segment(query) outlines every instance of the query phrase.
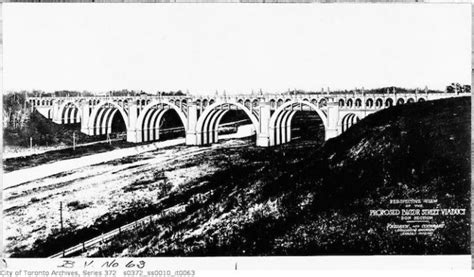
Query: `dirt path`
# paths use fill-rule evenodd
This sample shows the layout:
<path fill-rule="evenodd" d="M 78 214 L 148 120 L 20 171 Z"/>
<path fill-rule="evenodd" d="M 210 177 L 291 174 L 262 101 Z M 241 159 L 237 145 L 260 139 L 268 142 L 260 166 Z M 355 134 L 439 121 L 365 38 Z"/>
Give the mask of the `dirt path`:
<path fill-rule="evenodd" d="M 55 162 L 50 164 L 41 165 L 36 167 L 23 169 L 7 173 L 3 175 L 3 188 L 5 189 L 27 182 L 53 175 L 63 172 L 91 165 L 109 161 L 150 151 L 156 150 L 162 148 L 184 144 L 185 140 L 184 138 L 180 138 L 159 142 L 151 143 L 151 144 L 128 148 L 115 150 L 103 153 L 85 156 L 78 158 Z"/>
<path fill-rule="evenodd" d="M 29 168 L 18 170 L 3 174 L 3 188 L 5 189 L 38 179 L 54 175 L 60 173 L 87 166 L 135 155 L 167 147 L 181 145 L 185 143 L 185 138 L 178 138 L 139 146 L 115 150 L 103 153 L 91 155 L 73 159 L 65 160 Z M 234 134 L 222 135 L 218 137 L 223 140 L 225 139 L 242 138 L 247 137 L 252 134 L 253 130 L 252 125 L 244 125 L 239 127 L 238 131 Z"/>

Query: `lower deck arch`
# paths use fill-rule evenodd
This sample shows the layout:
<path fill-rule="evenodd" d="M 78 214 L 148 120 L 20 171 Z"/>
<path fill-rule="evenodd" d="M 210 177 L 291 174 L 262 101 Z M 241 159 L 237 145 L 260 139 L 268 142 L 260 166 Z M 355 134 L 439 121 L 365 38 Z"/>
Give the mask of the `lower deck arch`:
<path fill-rule="evenodd" d="M 59 109 L 60 120 L 61 124 L 73 124 L 80 123 L 82 117 L 80 111 L 78 107 L 75 103 L 71 102 L 66 102 L 68 103 L 63 104 Z"/>
<path fill-rule="evenodd" d="M 205 145 L 214 143 L 218 142 L 219 136 L 218 132 L 220 123 L 221 121 L 228 112 L 232 110 L 237 111 L 243 111 L 248 119 L 252 122 L 253 130 L 257 130 L 259 126 L 258 121 L 256 117 L 249 108 L 244 105 L 237 102 L 235 103 L 215 103 L 209 106 L 202 114 L 199 118 L 196 125 L 197 145 Z"/>
<path fill-rule="evenodd" d="M 128 114 L 119 106 L 115 103 L 111 102 L 105 102 L 97 106 L 93 109 L 90 117 L 88 127 L 89 131 L 89 135 L 107 135 L 113 133 L 123 133 L 127 132 L 128 128 Z"/>
<path fill-rule="evenodd" d="M 138 142 L 156 141 L 160 139 L 160 135 L 164 133 L 169 134 L 174 134 L 183 135 L 186 130 L 186 117 L 179 108 L 172 103 L 158 102 L 153 102 L 144 108 L 138 119 L 136 128 L 137 132 L 137 138 Z"/>
<path fill-rule="evenodd" d="M 269 128 L 269 145 L 272 146 L 282 144 L 291 141 L 292 137 L 292 121 L 296 114 L 300 111 L 309 111 L 316 112 L 317 116 L 320 120 L 324 129 L 323 139 L 325 139 L 327 126 L 327 118 L 320 108 L 310 102 L 304 101 L 293 101 L 286 103 L 277 109 L 273 114 L 270 119 Z"/>
<path fill-rule="evenodd" d="M 341 120 L 339 124 L 341 132 L 344 132 L 359 121 L 360 121 L 360 119 L 356 114 L 352 113 L 347 113 L 349 114 L 344 115 Z"/>

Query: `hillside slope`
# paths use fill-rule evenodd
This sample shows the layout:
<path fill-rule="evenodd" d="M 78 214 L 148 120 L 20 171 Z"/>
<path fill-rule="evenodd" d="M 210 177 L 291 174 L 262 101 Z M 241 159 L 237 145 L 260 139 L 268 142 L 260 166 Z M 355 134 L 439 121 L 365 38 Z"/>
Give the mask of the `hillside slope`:
<path fill-rule="evenodd" d="M 238 149 L 224 149 L 202 158 L 215 161 L 222 170 L 194 181 L 171 192 L 168 196 L 151 206 L 152 210 L 157 212 L 174 207 L 174 212 L 161 214 L 160 220 L 143 226 L 132 232 L 123 232 L 120 238 L 105 244 L 93 255 L 104 256 L 167 256 L 262 255 L 373 254 L 469 254 L 470 136 L 470 97 L 411 104 L 390 108 L 369 116 L 340 136 L 326 142 L 322 147 L 306 142 L 294 143 L 272 148 L 249 147 Z M 437 199 L 440 208 L 468 208 L 467 215 L 441 218 L 445 225 L 431 236 L 401 236 L 386 228 L 393 219 L 389 217 L 369 217 L 370 209 L 389 208 L 390 199 Z"/>
<path fill-rule="evenodd" d="M 93 141 L 98 139 L 87 136 L 80 132 L 80 124 L 62 125 L 56 124 L 39 113 L 36 109 L 32 112 L 25 112 L 25 124 L 19 128 L 4 128 L 4 143 L 8 146 L 30 147 L 29 146 L 31 136 L 34 145 L 41 145 L 39 146 L 61 144 L 72 145 L 72 140 L 73 134 L 75 131 L 76 138 L 76 142 L 84 143 Z"/>

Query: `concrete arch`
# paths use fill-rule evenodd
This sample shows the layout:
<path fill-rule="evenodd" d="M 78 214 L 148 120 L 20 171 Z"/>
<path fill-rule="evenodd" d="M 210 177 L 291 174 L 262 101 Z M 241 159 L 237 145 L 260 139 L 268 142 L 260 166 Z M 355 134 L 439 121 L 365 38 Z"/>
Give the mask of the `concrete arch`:
<path fill-rule="evenodd" d="M 209 117 L 209 120 L 205 121 L 203 130 L 202 135 L 202 142 L 203 144 L 207 144 L 214 143 L 218 141 L 218 125 L 223 116 L 227 111 L 223 110 L 217 110 L 211 113 L 214 115 Z"/>
<path fill-rule="evenodd" d="M 324 98 L 322 98 L 319 102 L 319 107 L 321 108 L 327 106 L 327 100 Z"/>
<path fill-rule="evenodd" d="M 94 119 L 94 121 L 92 131 L 92 135 L 102 135 L 102 129 L 104 117 L 107 111 L 111 109 L 105 108 L 99 110 L 97 115 Z"/>
<path fill-rule="evenodd" d="M 279 99 L 278 98 L 276 107 L 278 108 L 283 105 L 284 102 L 283 99 Z"/>
<path fill-rule="evenodd" d="M 374 104 L 374 100 L 372 98 L 368 98 L 366 101 L 365 105 L 367 106 L 365 107 L 372 108 Z"/>
<path fill-rule="evenodd" d="M 250 99 L 246 99 L 243 104 L 243 106 L 244 106 L 248 109 L 250 109 L 252 105 L 252 103 Z"/>
<path fill-rule="evenodd" d="M 90 116 L 89 121 L 87 125 L 91 135 L 95 135 L 102 131 L 102 126 L 107 125 L 107 120 L 113 120 L 109 117 L 105 117 L 105 111 L 109 109 L 113 110 L 117 109 L 120 113 L 125 124 L 126 130 L 129 130 L 129 120 L 128 115 L 123 108 L 116 103 L 111 101 L 104 101 L 94 107 Z M 111 107 L 103 107 L 107 105 Z M 104 117 L 106 121 L 104 123 Z"/>
<path fill-rule="evenodd" d="M 156 129 L 150 129 L 148 132 L 148 141 L 155 141 L 159 139 L 160 129 L 160 123 L 162 118 L 166 112 L 167 111 L 164 111 L 160 113 L 156 113 L 156 115 L 153 115 L 150 122 L 151 126 L 159 126 L 154 128 Z"/>
<path fill-rule="evenodd" d="M 136 129 L 140 129 L 142 125 L 144 118 L 151 108 L 157 105 L 166 105 L 170 107 L 168 108 L 174 109 L 177 113 L 181 120 L 186 131 L 188 129 L 187 118 L 183 111 L 176 105 L 173 103 L 166 101 L 153 101 L 144 107 L 141 112 L 137 120 L 137 122 Z"/>
<path fill-rule="evenodd" d="M 142 125 L 138 126 L 137 125 L 137 130 L 139 133 L 141 141 L 142 142 L 157 140 L 159 137 L 160 120 L 164 114 L 168 111 L 173 109 L 159 109 L 155 110 L 153 109 L 148 111 L 148 112 L 145 116 L 143 122 L 142 120 Z M 156 134 L 158 131 L 158 135 Z"/>
<path fill-rule="evenodd" d="M 258 120 L 248 107 L 237 102 L 217 102 L 207 107 L 202 114 L 198 119 L 196 125 L 197 139 L 198 145 L 204 144 L 208 144 L 213 143 L 218 141 L 217 132 L 217 128 L 221 119 L 228 110 L 216 110 L 216 108 L 221 106 L 228 105 L 232 105 L 245 112 L 245 113 L 251 121 L 256 131 L 258 130 L 259 124 Z"/>
<path fill-rule="evenodd" d="M 167 108 L 159 109 L 152 109 L 147 112 L 143 118 L 141 125 L 138 125 L 137 128 L 138 134 L 141 142 L 154 141 L 159 139 L 160 130 L 162 119 L 166 112 L 171 111 L 171 110 L 176 111 L 176 109 L 170 108 L 167 104 Z M 183 122 L 183 129 L 187 125 Z"/>
<path fill-rule="evenodd" d="M 114 109 L 111 115 L 110 114 L 110 118 L 111 119 L 107 120 L 107 124 L 105 128 L 105 129 L 107 133 L 112 130 L 112 125 L 113 119 L 115 115 L 118 111 L 117 109 Z"/>
<path fill-rule="evenodd" d="M 328 128 L 328 124 L 326 115 L 322 111 L 319 107 L 315 105 L 310 102 L 302 101 L 290 101 L 292 102 L 287 102 L 278 108 L 272 115 L 270 119 L 269 126 L 270 130 L 270 146 L 276 145 L 287 142 L 291 139 L 291 134 L 287 134 L 289 132 L 291 133 L 291 120 L 296 112 L 297 111 L 291 110 L 286 110 L 286 108 L 295 106 L 296 105 L 304 105 L 317 112 L 323 123 L 326 132 Z"/>
<path fill-rule="evenodd" d="M 353 104 L 353 100 L 351 98 L 346 101 L 346 105 L 347 107 L 352 108 Z"/>
<path fill-rule="evenodd" d="M 400 99 L 397 99 L 396 105 L 401 105 L 405 104 L 405 100 L 402 98 L 398 98 Z"/>
<path fill-rule="evenodd" d="M 275 132 L 274 132 L 273 136 L 270 137 L 270 141 L 271 145 L 278 145 L 289 142 L 291 139 L 291 121 L 293 117 L 296 113 L 296 111 L 283 111 L 282 115 L 277 119 L 276 126 L 281 126 L 281 128 L 275 128 Z"/>
<path fill-rule="evenodd" d="M 381 98 L 377 98 L 375 102 L 375 107 L 379 108 L 383 107 L 383 100 Z"/>
<path fill-rule="evenodd" d="M 82 117 L 82 112 L 79 106 L 76 102 L 72 101 L 64 101 L 59 107 L 57 115 L 59 115 L 59 116 L 58 120 L 63 124 L 77 123 L 81 121 Z M 73 121 L 74 122 L 71 122 L 70 117 L 71 110 L 77 110 L 76 115 L 76 116 Z"/>
<path fill-rule="evenodd" d="M 252 107 L 254 107 L 254 108 L 258 106 L 259 104 L 259 100 L 255 99 L 252 101 Z"/>
<path fill-rule="evenodd" d="M 392 98 L 387 98 L 385 101 L 385 107 L 390 107 L 394 105 L 394 102 Z"/>
<path fill-rule="evenodd" d="M 271 109 L 275 109 L 276 107 L 276 100 L 275 99 L 271 99 L 270 101 L 270 105 Z"/>
<path fill-rule="evenodd" d="M 103 120 L 100 122 L 99 131 L 100 134 L 106 134 L 110 132 L 111 130 L 106 128 L 109 124 L 109 120 L 111 126 L 112 117 L 111 119 L 111 114 L 113 114 L 115 115 L 116 110 L 114 109 L 105 109 L 103 115 Z"/>
<path fill-rule="evenodd" d="M 80 122 L 80 118 L 78 118 L 79 110 L 77 107 L 73 106 L 69 106 L 65 108 L 66 119 L 64 122 L 64 123 L 71 124 L 78 123 Z"/>
<path fill-rule="evenodd" d="M 348 113 L 342 117 L 339 123 L 340 129 L 341 127 L 341 132 L 345 132 L 348 129 L 353 125 L 359 121 L 360 119 L 356 114 L 352 113 Z"/>
<path fill-rule="evenodd" d="M 275 126 L 275 122 L 277 117 L 279 113 L 286 109 L 287 107 L 300 104 L 305 105 L 316 111 L 322 120 L 325 128 L 327 129 L 328 128 L 327 123 L 327 118 L 320 108 L 313 104 L 309 102 L 295 101 L 290 101 L 292 102 L 287 102 L 278 108 L 273 114 L 270 119 L 270 127 Z"/>
<path fill-rule="evenodd" d="M 344 107 L 345 103 L 344 98 L 343 100 L 342 98 L 338 100 L 338 103 L 339 107 Z"/>

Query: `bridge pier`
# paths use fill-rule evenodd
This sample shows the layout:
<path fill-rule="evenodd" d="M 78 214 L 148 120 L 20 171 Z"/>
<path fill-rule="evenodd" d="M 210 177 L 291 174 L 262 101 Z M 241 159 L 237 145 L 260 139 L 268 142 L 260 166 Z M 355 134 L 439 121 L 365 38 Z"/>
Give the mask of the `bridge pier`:
<path fill-rule="evenodd" d="M 61 116 L 60 105 L 57 101 L 54 101 L 52 109 L 52 119 L 54 123 L 58 124 L 62 124 L 62 120 Z"/>
<path fill-rule="evenodd" d="M 185 140 L 186 145 L 198 145 L 198 135 L 196 130 L 197 126 L 197 117 L 198 119 L 197 112 L 197 107 L 198 106 L 193 103 L 188 106 L 187 128 Z"/>
<path fill-rule="evenodd" d="M 260 111 L 259 130 L 256 130 L 257 136 L 256 142 L 257 146 L 263 147 L 267 147 L 271 146 L 270 143 L 270 128 L 271 108 L 270 103 L 266 102 L 262 103 L 260 107 Z"/>
<path fill-rule="evenodd" d="M 81 115 L 82 113 L 81 122 L 81 132 L 88 135 L 91 135 L 90 130 L 88 127 L 90 114 L 90 108 L 89 104 L 85 103 L 81 108 L 82 110 Z"/>
<path fill-rule="evenodd" d="M 127 124 L 127 142 L 130 142 L 137 143 L 141 142 L 141 130 L 137 130 L 136 125 L 137 125 L 138 113 L 137 106 L 135 102 L 131 102 L 129 106 L 129 110 L 128 113 L 129 117 L 129 121 Z"/>
<path fill-rule="evenodd" d="M 332 102 L 327 104 L 328 109 L 327 122 L 327 127 L 325 131 L 325 140 L 328 140 L 339 135 L 339 130 L 338 126 L 339 118 L 339 106 L 337 102 Z"/>

